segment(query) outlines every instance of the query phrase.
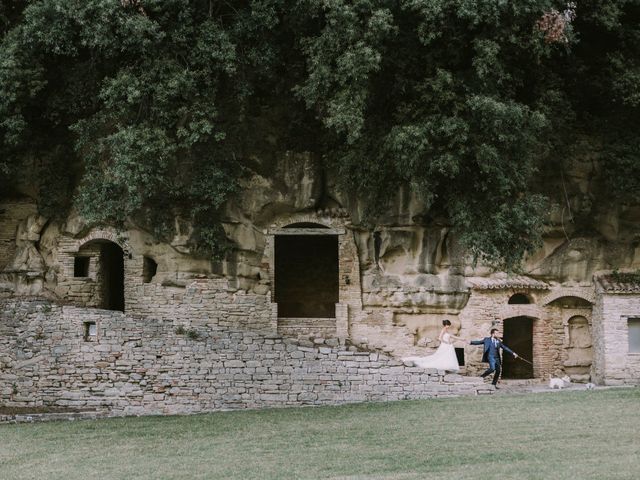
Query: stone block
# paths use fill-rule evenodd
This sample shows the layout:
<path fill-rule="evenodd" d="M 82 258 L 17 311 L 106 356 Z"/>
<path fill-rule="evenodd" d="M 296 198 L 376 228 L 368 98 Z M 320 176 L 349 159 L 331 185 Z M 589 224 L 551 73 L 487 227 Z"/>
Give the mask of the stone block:
<path fill-rule="evenodd" d="M 317 393 L 308 391 L 300 392 L 297 396 L 297 400 L 300 402 L 306 403 L 310 403 L 315 401 L 319 398 Z"/>
<path fill-rule="evenodd" d="M 228 360 L 223 362 L 225 368 L 241 368 L 245 366 L 245 362 L 241 360 Z"/>

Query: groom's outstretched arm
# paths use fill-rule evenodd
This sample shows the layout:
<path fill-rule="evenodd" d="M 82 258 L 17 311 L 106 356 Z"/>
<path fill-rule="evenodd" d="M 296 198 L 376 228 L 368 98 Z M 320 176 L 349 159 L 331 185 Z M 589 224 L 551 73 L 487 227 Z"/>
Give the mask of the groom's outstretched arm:
<path fill-rule="evenodd" d="M 501 343 L 501 347 L 506 351 L 513 355 L 515 357 L 519 356 L 508 347 L 505 344 Z"/>
<path fill-rule="evenodd" d="M 473 340 L 469 342 L 471 343 L 469 344 L 474 345 L 480 345 L 484 344 L 484 340 Z"/>

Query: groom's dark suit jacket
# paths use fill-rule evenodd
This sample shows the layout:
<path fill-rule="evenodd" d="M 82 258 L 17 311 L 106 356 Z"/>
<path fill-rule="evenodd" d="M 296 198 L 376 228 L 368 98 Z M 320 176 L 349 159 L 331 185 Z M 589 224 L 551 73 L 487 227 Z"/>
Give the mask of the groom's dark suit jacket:
<path fill-rule="evenodd" d="M 491 337 L 486 337 L 481 340 L 476 340 L 469 342 L 473 345 L 484 345 L 484 349 L 483 353 L 482 362 L 489 363 L 489 357 L 495 358 L 499 360 L 499 349 L 501 348 L 510 353 L 514 356 L 514 352 L 499 340 L 497 340 L 497 345 L 494 346 L 493 342 Z"/>

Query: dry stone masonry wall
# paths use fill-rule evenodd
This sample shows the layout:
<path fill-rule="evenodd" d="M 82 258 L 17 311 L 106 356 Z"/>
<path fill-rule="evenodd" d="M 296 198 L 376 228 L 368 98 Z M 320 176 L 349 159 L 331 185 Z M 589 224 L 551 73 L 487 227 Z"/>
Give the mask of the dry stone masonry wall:
<path fill-rule="evenodd" d="M 274 335 L 203 324 L 184 325 L 179 322 L 94 309 L 55 305 L 45 301 L 3 301 L 0 328 L 0 403 L 6 406 L 21 407 L 59 407 L 105 411 L 113 415 L 173 414 L 273 406 L 322 405 L 350 402 L 410 399 L 490 393 L 479 379 L 410 367 L 380 353 L 357 351 L 354 347 L 348 348 L 338 339 L 293 340 Z M 88 335 L 90 324 L 95 324 L 95 336 Z"/>

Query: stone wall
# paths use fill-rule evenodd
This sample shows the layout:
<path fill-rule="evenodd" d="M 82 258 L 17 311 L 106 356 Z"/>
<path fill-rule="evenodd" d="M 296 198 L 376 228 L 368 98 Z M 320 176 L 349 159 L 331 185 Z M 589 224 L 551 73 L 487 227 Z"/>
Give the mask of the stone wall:
<path fill-rule="evenodd" d="M 214 325 L 223 328 L 233 328 L 275 333 L 277 328 L 269 296 L 257 294 L 231 287 L 228 280 L 224 278 L 212 279 L 204 278 L 193 280 L 185 287 L 174 287 L 153 283 L 136 285 L 131 297 L 127 297 L 126 312 L 136 316 L 155 318 L 173 319 L 177 324 Z"/>
<path fill-rule="evenodd" d="M 410 367 L 384 355 L 348 348 L 337 339 L 296 340 L 259 332 L 229 328 L 207 323 L 183 323 L 184 319 L 161 319 L 102 310 L 56 305 L 47 301 L 5 300 L 0 305 L 0 405 L 16 407 L 61 407 L 107 411 L 114 415 L 189 413 L 217 410 L 274 406 L 338 404 L 348 402 L 423 398 L 490 393 L 479 379 Z M 95 336 L 87 335 L 89 323 L 96 323 Z"/>
<path fill-rule="evenodd" d="M 606 354 L 605 356 L 606 348 L 603 341 L 599 340 L 594 342 L 593 355 L 593 364 L 592 373 L 593 381 L 599 383 L 603 383 L 606 369 Z M 593 318 L 592 325 L 592 333 L 595 339 L 604 339 L 604 324 L 603 319 L 604 303 L 602 298 L 600 295 L 594 305 L 592 314 Z"/>
<path fill-rule="evenodd" d="M 67 300 L 76 305 L 80 305 L 92 307 L 97 307 L 101 306 L 102 300 L 101 270 L 100 266 L 101 256 L 101 245 L 98 243 L 90 243 L 80 248 L 77 254 L 78 257 L 86 257 L 88 260 L 88 271 L 86 276 L 75 276 L 74 271 L 74 264 L 75 256 L 65 258 L 65 266 L 64 275 L 60 277 L 61 281 L 59 283 L 60 288 L 68 288 L 64 295 Z"/>
<path fill-rule="evenodd" d="M 640 353 L 629 353 L 628 332 L 628 318 L 640 318 L 640 294 L 616 294 L 601 292 L 598 296 L 594 307 L 593 320 L 594 344 L 594 377 L 597 382 L 607 385 L 620 385 L 625 384 L 640 385 Z"/>
<path fill-rule="evenodd" d="M 133 316 L 142 317 L 171 319 L 177 324 L 206 324 L 220 327 L 276 332 L 275 318 L 268 290 L 264 295 L 232 286 L 232 280 L 224 277 L 212 278 L 202 275 L 198 278 L 184 279 L 169 283 L 166 278 L 156 278 L 146 284 L 143 274 L 144 256 L 130 246 L 126 234 L 117 235 L 113 230 L 93 230 L 89 235 L 76 239 L 65 237 L 60 240 L 59 273 L 56 291 L 60 297 L 71 301 L 75 306 L 94 307 L 100 302 L 99 248 L 102 242 L 114 242 L 124 250 L 124 285 L 125 311 Z M 76 255 L 87 255 L 91 257 L 89 278 L 73 278 L 74 259 Z"/>

